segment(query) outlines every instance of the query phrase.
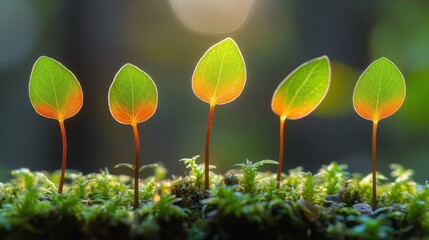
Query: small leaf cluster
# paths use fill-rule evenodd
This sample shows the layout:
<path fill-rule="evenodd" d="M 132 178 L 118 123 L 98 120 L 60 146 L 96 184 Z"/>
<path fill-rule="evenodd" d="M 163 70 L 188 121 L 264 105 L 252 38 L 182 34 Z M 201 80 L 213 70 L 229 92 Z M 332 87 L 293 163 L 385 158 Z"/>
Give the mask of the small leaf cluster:
<path fill-rule="evenodd" d="M 193 182 L 194 188 L 200 190 L 204 188 L 204 166 L 200 165 L 197 164 L 196 161 L 199 157 L 199 155 L 198 155 L 191 158 L 184 158 L 179 161 L 182 161 L 187 166 L 185 167 L 190 169 L 189 174 L 190 177 Z"/>
<path fill-rule="evenodd" d="M 254 163 L 246 159 L 246 163 L 237 164 L 234 166 L 237 166 L 241 167 L 241 175 L 239 179 L 241 190 L 246 193 L 254 193 L 259 192 L 261 188 L 261 183 L 260 185 L 259 181 L 264 179 L 257 179 L 258 176 L 262 176 L 263 175 L 258 175 L 258 171 L 257 173 L 258 168 L 264 166 L 262 165 L 271 164 L 279 164 L 275 161 L 271 160 L 264 160 Z"/>

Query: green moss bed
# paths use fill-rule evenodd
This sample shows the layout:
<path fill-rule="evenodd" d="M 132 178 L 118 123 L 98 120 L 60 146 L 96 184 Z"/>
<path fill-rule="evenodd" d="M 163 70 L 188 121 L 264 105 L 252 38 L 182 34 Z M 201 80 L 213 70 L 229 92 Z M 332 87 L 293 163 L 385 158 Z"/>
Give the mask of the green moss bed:
<path fill-rule="evenodd" d="M 0 183 L 0 239 L 205 239 L 424 239 L 429 238 L 429 184 L 421 185 L 412 180 L 413 171 L 405 169 L 401 165 L 393 164 L 390 179 L 378 173 L 378 207 L 373 210 L 370 205 L 372 197 L 371 177 L 348 173 L 345 165 L 334 163 L 324 166 L 314 175 L 299 168 L 291 170 L 283 176 L 280 189 L 276 189 L 275 173 L 258 172 L 258 168 L 265 164 L 276 164 L 272 161 L 250 162 L 236 165 L 237 169 L 229 171 L 224 175 L 211 174 L 211 190 L 205 192 L 203 167 L 197 164 L 195 158 L 182 160 L 189 169 L 188 176 L 166 179 L 166 169 L 157 166 L 151 176 L 146 169 L 140 180 L 140 208 L 133 210 L 133 179 L 128 176 L 110 174 L 107 170 L 86 175 L 71 171 L 67 172 L 65 191 L 61 196 L 58 192 L 59 173 L 33 172 L 26 169 L 12 171 L 13 179 L 6 183 Z"/>

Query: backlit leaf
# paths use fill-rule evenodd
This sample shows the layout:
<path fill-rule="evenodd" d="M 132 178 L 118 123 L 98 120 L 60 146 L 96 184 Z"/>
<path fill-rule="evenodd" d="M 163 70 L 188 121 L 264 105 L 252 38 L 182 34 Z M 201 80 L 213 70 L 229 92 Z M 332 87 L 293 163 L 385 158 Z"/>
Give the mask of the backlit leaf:
<path fill-rule="evenodd" d="M 116 75 L 109 90 L 109 107 L 112 115 L 119 123 L 133 125 L 148 120 L 155 112 L 157 107 L 158 95 L 156 86 L 152 79 L 144 72 L 135 66 L 126 63 L 119 71 Z"/>
<path fill-rule="evenodd" d="M 42 55 L 34 64 L 31 75 L 29 85 L 29 93 L 31 102 L 36 111 L 41 115 L 48 118 L 56 119 L 62 121 L 73 116 L 81 109 L 83 102 L 83 95 L 81 87 L 78 81 L 71 71 L 66 68 L 59 62 L 51 58 Z"/>
<path fill-rule="evenodd" d="M 206 102 L 212 105 L 229 103 L 240 95 L 246 83 L 246 71 L 244 59 L 235 41 L 230 38 L 227 38 L 209 49 L 199 61 L 193 74 L 192 81 L 192 88 L 197 97 Z"/>
<path fill-rule="evenodd" d="M 353 100 L 355 111 L 362 117 L 368 120 L 375 121 L 381 120 L 395 113 L 401 106 L 405 98 L 406 90 L 404 78 L 402 74 L 395 64 L 386 58 L 383 57 L 373 62 L 363 73 L 360 77 L 357 83 L 354 91 Z"/>
<path fill-rule="evenodd" d="M 328 57 L 324 56 L 309 61 L 303 64 L 296 69 L 281 82 L 274 94 L 272 100 L 272 109 L 278 116 L 290 119 L 299 119 L 308 115 L 318 106 L 325 96 L 329 88 L 331 75 L 330 70 L 330 65 Z"/>

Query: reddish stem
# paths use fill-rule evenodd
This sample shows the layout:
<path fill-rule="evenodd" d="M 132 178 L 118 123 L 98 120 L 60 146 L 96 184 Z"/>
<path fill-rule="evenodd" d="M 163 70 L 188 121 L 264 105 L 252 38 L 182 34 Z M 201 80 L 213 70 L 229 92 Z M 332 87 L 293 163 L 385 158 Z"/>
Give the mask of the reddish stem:
<path fill-rule="evenodd" d="M 205 188 L 207 191 L 210 187 L 209 176 L 209 159 L 210 143 L 210 139 L 212 123 L 213 118 L 214 114 L 215 105 L 212 105 L 211 103 L 209 112 L 208 121 L 206 135 L 205 155 Z"/>
<path fill-rule="evenodd" d="M 286 117 L 280 117 L 280 132 L 279 151 L 279 159 L 278 164 L 277 179 L 277 183 L 276 188 L 279 189 L 280 185 L 281 176 L 283 163 L 284 147 L 284 127 L 286 119 Z"/>
<path fill-rule="evenodd" d="M 377 183 L 376 174 L 376 143 L 377 133 L 378 121 L 373 121 L 372 143 L 372 185 L 372 191 L 373 197 L 372 201 L 373 209 L 376 209 L 377 205 L 376 192 L 376 181 Z"/>
<path fill-rule="evenodd" d="M 63 190 L 64 181 L 65 177 L 66 164 L 67 152 L 67 143 L 66 132 L 64 124 L 64 120 L 59 120 L 60 127 L 61 131 L 62 139 L 62 163 L 61 174 L 60 183 L 58 191 L 58 193 L 62 194 Z"/>
<path fill-rule="evenodd" d="M 135 167 L 134 176 L 134 209 L 140 208 L 139 207 L 139 178 L 140 158 L 140 143 L 138 130 L 137 125 L 135 122 L 134 124 L 132 124 L 135 141 L 136 151 Z"/>

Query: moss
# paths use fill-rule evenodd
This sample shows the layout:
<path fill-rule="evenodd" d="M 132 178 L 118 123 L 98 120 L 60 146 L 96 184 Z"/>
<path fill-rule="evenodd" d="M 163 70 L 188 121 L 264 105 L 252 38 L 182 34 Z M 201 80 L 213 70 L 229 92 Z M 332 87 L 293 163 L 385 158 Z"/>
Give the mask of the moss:
<path fill-rule="evenodd" d="M 163 167 L 155 168 L 155 175 L 140 180 L 140 209 L 133 210 L 132 178 L 125 176 L 111 175 L 107 170 L 86 175 L 71 171 L 67 172 L 67 182 L 63 195 L 58 194 L 56 189 L 59 173 L 32 172 L 27 169 L 20 169 L 12 172 L 13 179 L 6 183 L 0 183 L 0 239 L 185 239 L 386 239 L 398 239 L 423 238 L 429 234 L 429 185 L 418 184 L 412 180 L 413 171 L 406 169 L 399 165 L 392 165 L 391 181 L 380 174 L 378 208 L 373 211 L 365 211 L 371 199 L 371 177 L 348 173 L 345 165 L 334 163 L 322 167 L 316 175 L 304 171 L 300 168 L 294 169 L 283 175 L 280 189 L 276 189 L 275 174 L 267 172 L 261 173 L 256 170 L 266 162 L 253 163 L 249 161 L 239 165 L 241 171 L 232 171 L 224 176 L 211 173 L 211 190 L 205 192 L 201 176 L 202 167 L 196 163 L 197 157 L 182 161 L 190 168 L 188 175 L 171 180 L 165 179 L 166 171 Z"/>

